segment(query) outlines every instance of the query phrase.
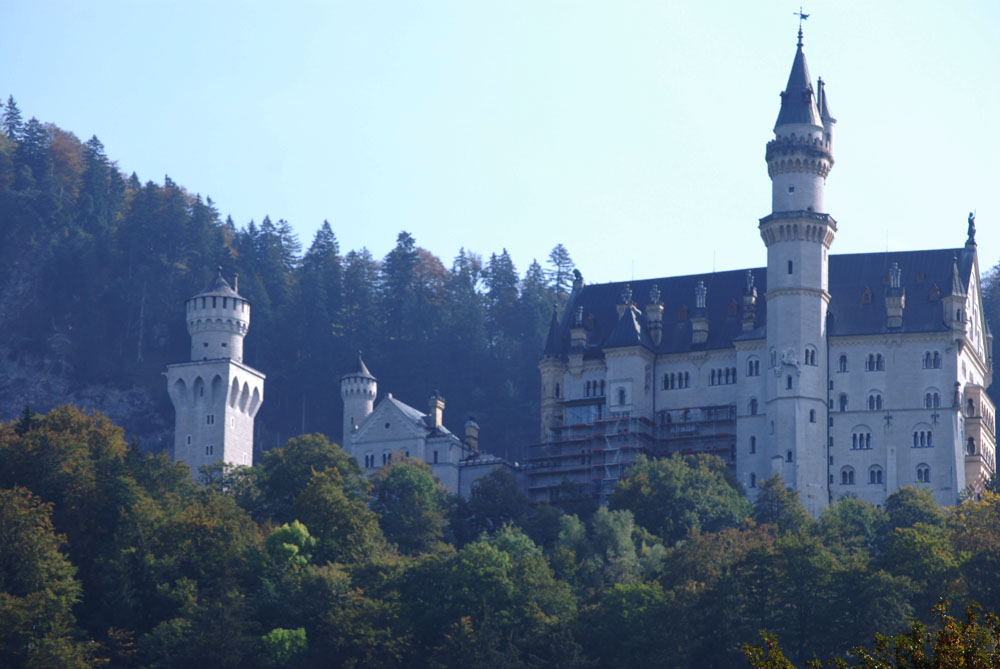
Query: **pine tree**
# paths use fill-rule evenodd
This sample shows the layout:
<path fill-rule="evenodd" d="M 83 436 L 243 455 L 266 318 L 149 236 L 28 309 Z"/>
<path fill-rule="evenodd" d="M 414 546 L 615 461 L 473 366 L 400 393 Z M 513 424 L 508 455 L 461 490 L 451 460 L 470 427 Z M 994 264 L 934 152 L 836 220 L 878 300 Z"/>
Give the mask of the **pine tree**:
<path fill-rule="evenodd" d="M 575 266 L 567 249 L 560 243 L 552 249 L 548 257 L 551 268 L 547 272 L 550 281 L 550 285 L 561 302 L 565 301 L 569 294 L 573 279 L 572 272 Z"/>
<path fill-rule="evenodd" d="M 2 120 L 2 129 L 10 140 L 14 142 L 18 142 L 20 138 L 22 129 L 22 120 L 21 113 L 12 95 L 10 95 L 7 101 Z"/>

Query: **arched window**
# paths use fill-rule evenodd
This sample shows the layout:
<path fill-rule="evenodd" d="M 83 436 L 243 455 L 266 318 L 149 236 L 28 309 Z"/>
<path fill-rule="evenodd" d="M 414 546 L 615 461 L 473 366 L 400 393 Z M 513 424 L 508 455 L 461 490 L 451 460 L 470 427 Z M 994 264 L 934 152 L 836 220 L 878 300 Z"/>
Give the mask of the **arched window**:
<path fill-rule="evenodd" d="M 756 398 L 750 398 L 748 408 L 750 415 L 757 415 L 758 411 L 758 402 Z"/>
<path fill-rule="evenodd" d="M 967 442 L 967 455 L 976 455 L 976 447 L 974 438 L 970 437 Z"/>
<path fill-rule="evenodd" d="M 853 468 L 848 466 L 841 469 L 841 485 L 855 485 L 855 473 Z"/>
<path fill-rule="evenodd" d="M 689 372 L 685 372 L 684 375 L 684 386 L 685 388 L 690 386 L 690 376 Z"/>
<path fill-rule="evenodd" d="M 711 370 L 710 381 L 710 385 L 716 385 L 716 370 L 712 369 L 714 370 Z"/>
<path fill-rule="evenodd" d="M 881 354 L 877 354 L 876 359 L 876 371 L 884 371 L 885 367 L 885 362 L 883 357 Z"/>
<path fill-rule="evenodd" d="M 925 352 L 923 360 L 923 368 L 926 369 L 932 368 L 932 355 L 929 351 Z"/>
<path fill-rule="evenodd" d="M 933 368 L 937 369 L 941 368 L 941 356 L 936 350 L 933 354 Z"/>
<path fill-rule="evenodd" d="M 971 417 L 975 416 L 975 404 L 973 399 L 969 398 L 967 401 L 966 410 L 967 415 Z"/>
<path fill-rule="evenodd" d="M 869 471 L 869 480 L 870 484 L 881 484 L 883 481 L 883 473 L 881 467 L 876 465 L 871 467 Z"/>
<path fill-rule="evenodd" d="M 618 388 L 618 405 L 625 405 L 627 397 L 626 390 L 623 388 Z"/>
<path fill-rule="evenodd" d="M 756 452 L 756 437 L 751 435 L 750 440 L 750 445 L 749 450 L 750 454 L 755 454 Z"/>
<path fill-rule="evenodd" d="M 846 412 L 848 405 L 848 396 L 844 393 L 839 394 L 839 410 L 842 412 Z"/>
<path fill-rule="evenodd" d="M 810 409 L 809 416 L 809 420 L 812 424 L 816 422 L 816 412 L 814 409 Z"/>
<path fill-rule="evenodd" d="M 786 453 L 786 462 L 790 463 L 793 462 L 793 452 L 789 449 Z"/>
<path fill-rule="evenodd" d="M 917 480 L 918 482 L 929 483 L 930 481 L 930 468 L 925 464 L 921 464 L 916 467 Z"/>
<path fill-rule="evenodd" d="M 769 367 L 773 369 L 776 365 L 776 350 L 772 347 L 769 352 Z"/>
<path fill-rule="evenodd" d="M 843 373 L 848 371 L 848 361 L 846 355 L 843 354 L 839 356 L 838 371 Z"/>
<path fill-rule="evenodd" d="M 793 385 L 792 375 L 788 375 L 786 378 L 786 388 L 788 389 L 792 389 Z"/>
<path fill-rule="evenodd" d="M 869 354 L 866 360 L 866 371 L 875 371 L 875 358 L 873 354 Z"/>
<path fill-rule="evenodd" d="M 554 387 L 554 395 L 556 398 L 560 398 L 561 388 L 560 384 L 556 383 Z"/>

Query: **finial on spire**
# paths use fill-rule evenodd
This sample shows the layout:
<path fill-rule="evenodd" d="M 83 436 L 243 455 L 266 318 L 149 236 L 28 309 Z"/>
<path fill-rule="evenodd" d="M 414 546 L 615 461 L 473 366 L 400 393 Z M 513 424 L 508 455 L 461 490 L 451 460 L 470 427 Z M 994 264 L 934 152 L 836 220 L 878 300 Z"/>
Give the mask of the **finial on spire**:
<path fill-rule="evenodd" d="M 803 39 L 802 22 L 809 18 L 810 14 L 803 13 L 801 5 L 799 11 L 792 14 L 799 17 L 798 41 L 797 44 L 798 48 L 803 46 Z"/>
<path fill-rule="evenodd" d="M 750 295 L 749 294 L 753 293 L 755 285 L 755 279 L 752 271 L 748 269 L 746 272 L 746 294 Z"/>
<path fill-rule="evenodd" d="M 217 277 L 220 278 L 222 277 L 222 266 L 220 265 L 218 266 L 217 267 Z"/>

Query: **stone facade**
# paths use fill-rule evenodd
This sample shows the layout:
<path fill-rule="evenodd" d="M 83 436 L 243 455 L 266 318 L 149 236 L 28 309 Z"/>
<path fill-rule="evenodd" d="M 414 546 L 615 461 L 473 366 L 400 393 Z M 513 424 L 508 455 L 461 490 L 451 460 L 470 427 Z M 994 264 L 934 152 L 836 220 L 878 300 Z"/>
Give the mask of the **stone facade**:
<path fill-rule="evenodd" d="M 530 496 L 538 502 L 581 492 L 602 501 L 639 454 L 711 452 L 724 458 L 752 498 L 760 481 L 776 473 L 800 492 L 805 505 L 815 514 L 832 501 L 848 494 L 879 505 L 900 486 L 915 485 L 930 489 L 941 504 L 954 504 L 964 491 L 977 492 L 995 469 L 995 411 L 985 392 L 992 377 L 992 340 L 983 314 L 974 220 L 970 215 L 965 246 L 950 249 L 830 256 L 838 224 L 825 210 L 824 186 L 834 163 L 834 120 L 822 80 L 813 89 L 800 36 L 774 133 L 764 153 L 772 183 L 772 211 L 757 225 L 767 253 L 767 267 L 624 283 L 587 285 L 579 274 L 562 318 L 553 317 L 541 367 L 541 441 L 531 448 L 526 472 Z"/>
<path fill-rule="evenodd" d="M 176 411 L 173 458 L 188 464 L 195 473 L 202 466 L 222 461 L 228 465 L 253 465 L 254 419 L 262 403 L 265 375 L 242 362 L 243 339 L 249 326 L 250 303 L 239 295 L 219 274 L 211 286 L 186 301 L 187 328 L 192 340 L 192 362 L 169 365 L 166 373 L 169 395 Z"/>
<path fill-rule="evenodd" d="M 345 451 L 357 460 L 362 469 L 370 474 L 400 455 L 425 462 L 450 492 L 468 497 L 473 481 L 496 468 L 509 466 L 505 461 L 478 451 L 479 426 L 471 419 L 464 425 L 464 438 L 460 438 L 443 425 L 444 400 L 436 391 L 429 399 L 427 413 L 423 413 L 388 394 L 376 406 L 377 382 L 359 355 L 356 369 L 341 378 L 341 393 L 344 406 L 344 430 L 342 444 Z"/>

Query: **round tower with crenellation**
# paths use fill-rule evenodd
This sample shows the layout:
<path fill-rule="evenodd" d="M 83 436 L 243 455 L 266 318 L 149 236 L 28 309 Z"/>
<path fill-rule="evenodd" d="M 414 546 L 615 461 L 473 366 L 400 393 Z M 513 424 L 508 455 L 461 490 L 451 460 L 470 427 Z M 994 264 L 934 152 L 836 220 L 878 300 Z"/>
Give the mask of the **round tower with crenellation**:
<path fill-rule="evenodd" d="M 357 428 L 374 410 L 374 403 L 377 393 L 377 380 L 370 372 L 366 366 L 359 350 L 357 364 L 354 371 L 344 375 L 341 379 L 341 393 L 343 404 L 343 435 L 341 444 L 344 450 L 351 454 L 350 444 L 353 433 Z"/>

